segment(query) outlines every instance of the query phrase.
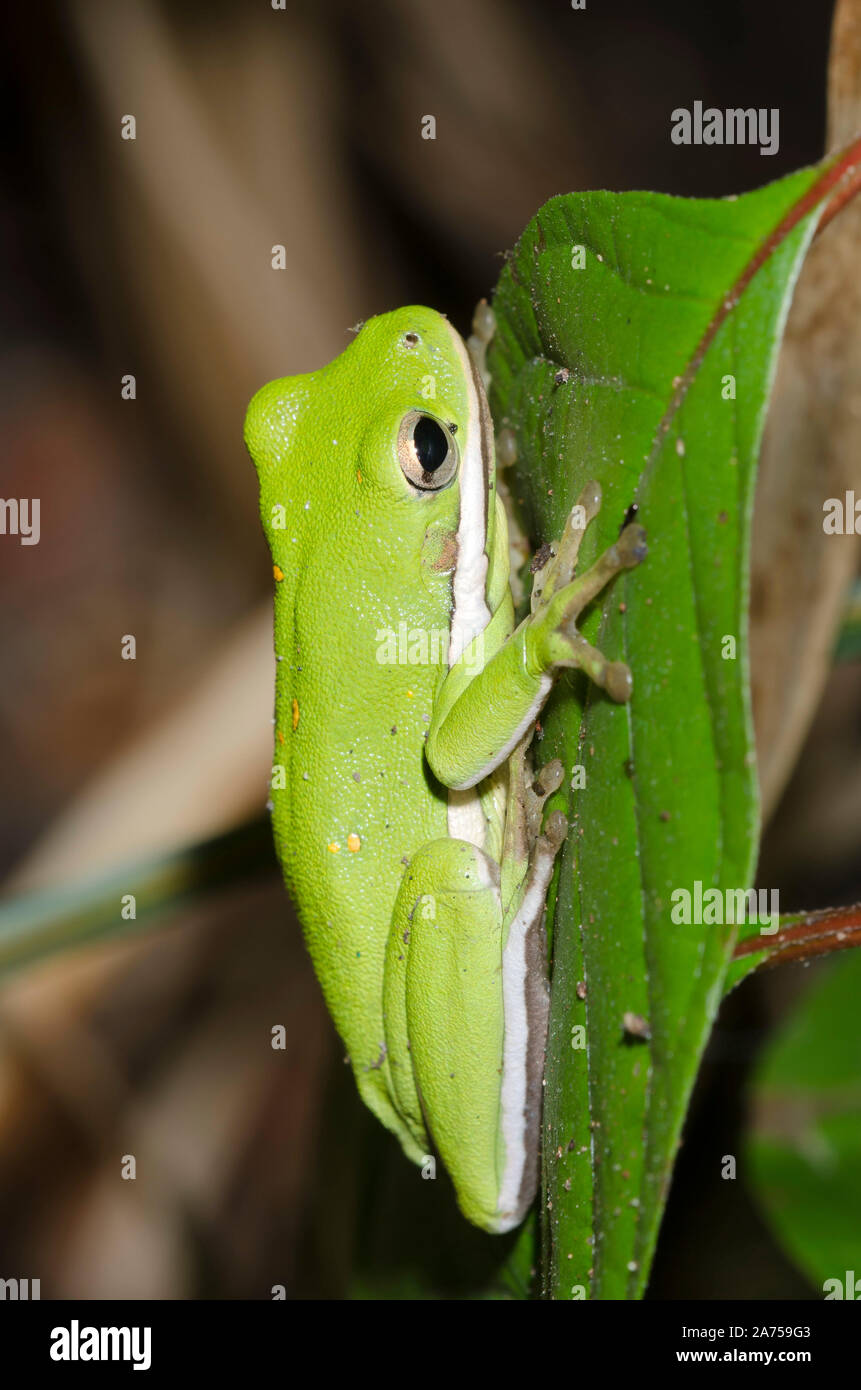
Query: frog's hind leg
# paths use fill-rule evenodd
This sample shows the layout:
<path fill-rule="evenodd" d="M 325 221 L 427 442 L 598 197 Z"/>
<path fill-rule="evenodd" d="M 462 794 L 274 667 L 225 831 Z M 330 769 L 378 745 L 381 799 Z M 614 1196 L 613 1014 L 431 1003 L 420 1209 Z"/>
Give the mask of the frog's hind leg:
<path fill-rule="evenodd" d="M 533 1199 L 537 1183 L 542 1076 L 548 1012 L 544 904 L 556 854 L 568 828 L 564 816 L 555 811 L 541 831 L 539 815 L 545 799 L 561 780 L 561 765 L 554 764 L 532 780 L 523 746 L 514 751 L 510 786 L 519 788 L 506 825 L 507 844 L 522 855 L 503 895 L 499 865 L 467 840 L 444 839 L 427 843 L 414 856 L 398 891 L 386 955 L 383 1003 L 386 1050 L 385 1071 L 394 1106 L 411 1138 L 407 1149 L 419 1162 L 432 1140 L 453 1180 L 462 1211 L 475 1224 L 495 1233 L 511 1229 L 521 1221 Z"/>
<path fill-rule="evenodd" d="M 418 1143 L 430 1137 L 453 1181 L 462 1211 L 471 1221 L 489 1231 L 501 1230 L 498 1208 L 499 1177 L 502 1160 L 499 1144 L 500 1078 L 503 1062 L 502 908 L 497 864 L 472 843 L 454 838 L 428 842 L 415 853 L 398 892 L 386 956 L 383 1004 L 388 1066 L 396 1107 Z"/>

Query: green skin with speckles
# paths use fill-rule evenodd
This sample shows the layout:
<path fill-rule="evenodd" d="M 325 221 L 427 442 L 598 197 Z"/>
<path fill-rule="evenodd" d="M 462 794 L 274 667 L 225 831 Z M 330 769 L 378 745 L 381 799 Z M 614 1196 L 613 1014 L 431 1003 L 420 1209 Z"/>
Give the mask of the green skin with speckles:
<path fill-rule="evenodd" d="M 507 1230 L 523 1217 L 535 1189 L 547 984 L 541 955 L 544 893 L 558 842 L 528 828 L 526 743 L 556 665 L 586 664 L 571 642 L 571 582 L 514 631 L 505 517 L 496 495 L 492 429 L 479 375 L 448 320 L 427 308 L 410 307 L 371 319 L 341 356 L 318 372 L 270 382 L 250 402 L 244 437 L 259 474 L 261 519 L 270 545 L 275 576 L 276 730 L 271 812 L 276 847 L 331 1014 L 346 1046 L 362 1098 L 418 1163 L 435 1147 L 448 1167 L 464 1214 L 488 1231 Z M 405 466 L 404 422 L 426 413 L 445 430 L 452 474 L 441 487 L 424 489 Z M 513 984 L 503 980 L 506 946 Z"/>

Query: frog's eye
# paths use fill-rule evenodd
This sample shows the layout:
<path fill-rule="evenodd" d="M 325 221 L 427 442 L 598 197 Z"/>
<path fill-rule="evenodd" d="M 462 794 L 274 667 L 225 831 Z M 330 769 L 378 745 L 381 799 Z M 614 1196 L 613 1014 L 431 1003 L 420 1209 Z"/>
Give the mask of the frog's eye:
<path fill-rule="evenodd" d="M 398 435 L 398 456 L 401 469 L 409 482 L 421 491 L 437 491 L 446 486 L 454 477 L 458 464 L 458 449 L 451 429 L 436 418 L 424 412 L 412 410 L 402 419 Z"/>

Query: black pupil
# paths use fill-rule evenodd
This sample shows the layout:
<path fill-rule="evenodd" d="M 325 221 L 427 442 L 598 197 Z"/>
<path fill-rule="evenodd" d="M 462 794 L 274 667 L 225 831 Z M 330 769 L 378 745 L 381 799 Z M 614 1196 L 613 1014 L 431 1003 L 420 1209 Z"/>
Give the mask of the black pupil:
<path fill-rule="evenodd" d="M 448 440 L 441 426 L 429 416 L 423 416 L 416 422 L 413 433 L 413 440 L 417 458 L 424 472 L 433 474 L 445 461 L 448 454 Z"/>

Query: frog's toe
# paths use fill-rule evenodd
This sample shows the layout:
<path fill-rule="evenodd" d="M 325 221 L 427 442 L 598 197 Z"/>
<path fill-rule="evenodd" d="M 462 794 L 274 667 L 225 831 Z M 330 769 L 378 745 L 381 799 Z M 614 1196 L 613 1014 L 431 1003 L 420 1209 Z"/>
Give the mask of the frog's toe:
<path fill-rule="evenodd" d="M 496 327 L 495 313 L 486 299 L 480 299 L 475 308 L 472 323 L 473 334 L 481 341 L 486 344 L 492 340 Z"/>
<path fill-rule="evenodd" d="M 568 821 L 563 812 L 556 810 L 549 815 L 540 839 L 545 841 L 550 851 L 554 857 L 567 835 L 569 827 Z"/>
<path fill-rule="evenodd" d="M 623 530 L 616 544 L 616 548 L 621 566 L 625 568 L 633 568 L 642 562 L 648 552 L 645 529 L 637 523 L 630 523 Z"/>
<path fill-rule="evenodd" d="M 632 673 L 626 663 L 618 661 L 607 662 L 602 681 L 599 681 L 611 699 L 618 703 L 625 703 L 630 699 L 633 688 L 633 682 Z"/>
<path fill-rule="evenodd" d="M 582 512 L 585 513 L 586 525 L 588 525 L 600 511 L 603 497 L 601 485 L 597 480 L 591 479 L 584 486 L 572 511 L 572 516 L 575 512 L 579 516 L 578 508 L 582 508 Z"/>
<path fill-rule="evenodd" d="M 564 778 L 564 767 L 560 759 L 554 759 L 546 764 L 540 771 L 536 777 L 532 788 L 535 795 L 543 801 L 559 788 Z"/>

